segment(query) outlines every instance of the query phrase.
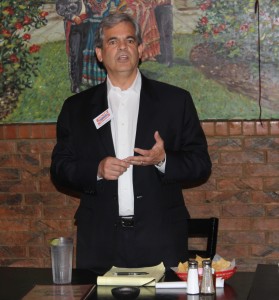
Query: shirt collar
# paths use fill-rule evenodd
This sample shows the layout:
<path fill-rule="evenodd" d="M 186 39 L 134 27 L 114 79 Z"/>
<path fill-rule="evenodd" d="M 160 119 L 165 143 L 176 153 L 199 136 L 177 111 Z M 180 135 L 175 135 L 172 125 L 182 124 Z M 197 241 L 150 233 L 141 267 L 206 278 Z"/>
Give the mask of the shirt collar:
<path fill-rule="evenodd" d="M 133 91 L 138 94 L 140 93 L 141 87 L 141 80 L 142 82 L 141 75 L 141 74 L 138 69 L 137 71 L 137 75 L 134 81 L 130 87 L 126 90 L 125 91 L 125 92 L 129 91 Z M 116 91 L 120 92 L 121 91 L 119 87 L 113 86 L 109 78 L 109 76 L 107 76 L 107 90 L 108 94 L 112 91 Z"/>

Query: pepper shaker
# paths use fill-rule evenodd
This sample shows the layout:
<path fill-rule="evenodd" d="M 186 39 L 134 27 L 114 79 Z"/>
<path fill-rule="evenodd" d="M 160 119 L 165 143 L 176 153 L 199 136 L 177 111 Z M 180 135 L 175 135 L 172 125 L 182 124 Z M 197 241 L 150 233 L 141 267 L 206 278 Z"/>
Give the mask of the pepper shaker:
<path fill-rule="evenodd" d="M 215 294 L 215 290 L 214 285 L 212 273 L 211 262 L 210 260 L 205 260 L 202 262 L 203 268 L 203 274 L 201 286 L 201 294 L 207 295 L 214 294 Z"/>

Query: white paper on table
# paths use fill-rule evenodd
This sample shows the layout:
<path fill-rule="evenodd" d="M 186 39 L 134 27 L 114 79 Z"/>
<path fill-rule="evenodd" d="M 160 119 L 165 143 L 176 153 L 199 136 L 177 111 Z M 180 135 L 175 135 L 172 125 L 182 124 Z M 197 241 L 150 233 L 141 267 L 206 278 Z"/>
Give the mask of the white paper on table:
<path fill-rule="evenodd" d="M 187 282 L 183 281 L 179 281 L 175 282 L 158 282 L 155 284 L 155 288 L 158 289 L 168 289 L 175 288 L 173 289 L 178 288 L 187 288 Z"/>
<path fill-rule="evenodd" d="M 216 277 L 216 288 L 224 287 L 224 279 L 220 277 Z"/>

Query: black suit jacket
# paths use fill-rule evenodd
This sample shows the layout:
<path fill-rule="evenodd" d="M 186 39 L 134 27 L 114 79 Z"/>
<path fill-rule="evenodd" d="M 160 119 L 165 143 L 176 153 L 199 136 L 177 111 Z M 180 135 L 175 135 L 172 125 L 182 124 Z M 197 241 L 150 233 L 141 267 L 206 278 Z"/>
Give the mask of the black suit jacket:
<path fill-rule="evenodd" d="M 165 174 L 160 173 L 155 166 L 134 166 L 133 171 L 135 226 L 135 236 L 133 242 L 135 257 L 135 263 L 132 267 L 154 265 L 163 261 L 166 266 L 175 266 L 178 262 L 187 260 L 187 234 L 186 219 L 189 215 L 184 203 L 182 192 L 182 184 L 208 177 L 211 170 L 211 164 L 207 149 L 207 143 L 196 112 L 191 96 L 188 92 L 179 88 L 148 79 L 142 75 L 142 83 L 135 147 L 146 149 L 151 149 L 155 142 L 154 134 L 157 129 L 164 141 L 167 160 Z M 100 161 L 107 156 L 115 156 L 111 131 L 110 122 L 97 130 L 92 120 L 108 108 L 106 82 L 71 97 L 65 101 L 57 123 L 57 143 L 52 154 L 51 174 L 54 181 L 81 193 L 81 202 L 75 216 L 77 227 L 77 266 L 83 268 L 108 268 L 114 264 L 114 251 L 116 244 L 116 224 L 118 216 L 118 200 L 117 181 L 97 180 L 97 171 Z"/>

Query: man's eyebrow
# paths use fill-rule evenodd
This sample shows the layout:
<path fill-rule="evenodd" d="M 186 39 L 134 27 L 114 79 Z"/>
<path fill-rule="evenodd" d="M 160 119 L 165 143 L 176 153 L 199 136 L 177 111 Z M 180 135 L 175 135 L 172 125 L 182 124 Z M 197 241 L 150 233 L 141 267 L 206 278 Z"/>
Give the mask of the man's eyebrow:
<path fill-rule="evenodd" d="M 115 37 L 111 37 L 106 41 L 110 41 L 118 38 Z"/>
<path fill-rule="evenodd" d="M 116 38 L 116 40 L 120 38 L 117 38 L 119 37 L 113 36 L 109 38 L 108 39 L 107 41 L 115 40 Z M 136 40 L 136 37 L 132 35 L 133 36 L 128 36 L 124 38 L 126 39 L 132 39 Z"/>

